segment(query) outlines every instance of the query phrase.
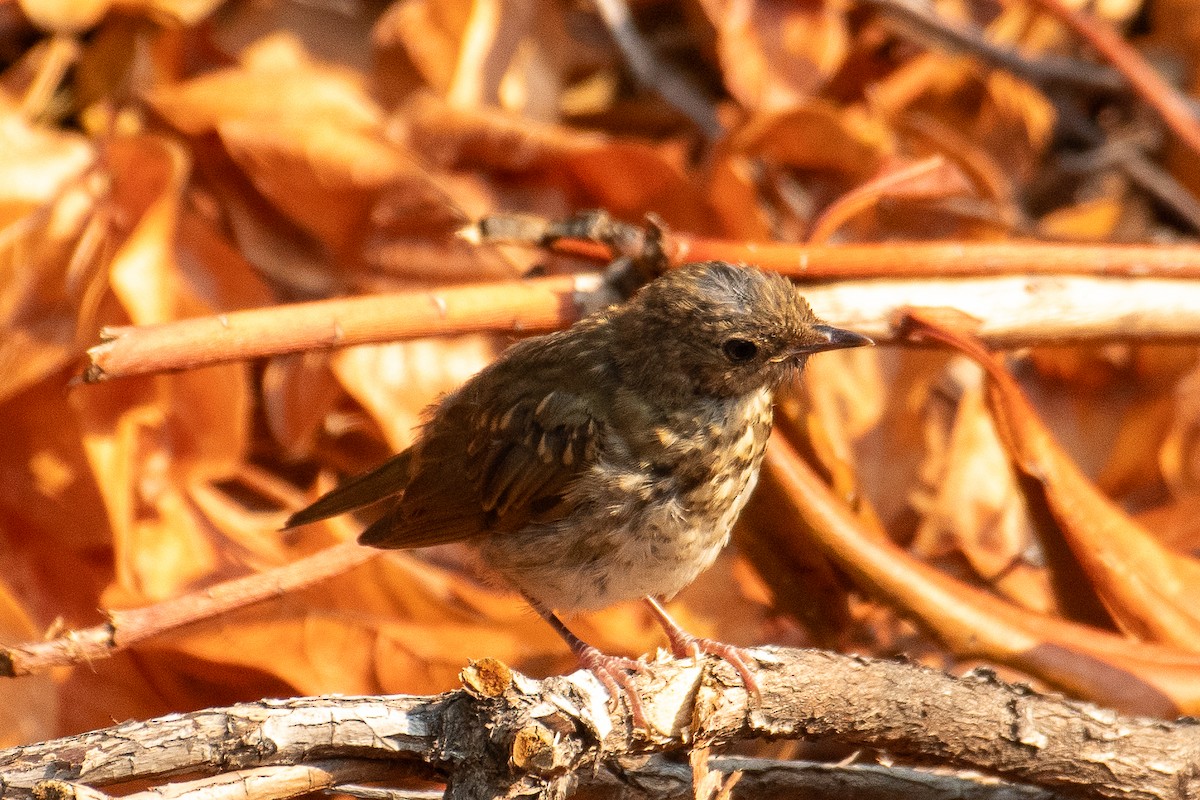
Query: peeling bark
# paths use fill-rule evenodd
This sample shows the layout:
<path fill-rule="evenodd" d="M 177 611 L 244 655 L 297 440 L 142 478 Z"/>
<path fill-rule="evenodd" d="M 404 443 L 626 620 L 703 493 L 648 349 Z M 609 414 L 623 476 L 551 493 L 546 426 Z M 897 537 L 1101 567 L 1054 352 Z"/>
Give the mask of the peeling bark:
<path fill-rule="evenodd" d="M 463 673 L 464 689 L 434 697 L 321 697 L 269 700 L 127 724 L 82 735 L 0 751 L 0 799 L 43 797 L 48 779 L 94 787 L 186 774 L 217 774 L 276 765 L 301 765 L 331 759 L 388 759 L 404 773 L 445 779 L 449 798 L 564 796 L 581 784 L 594 787 L 599 774 L 620 775 L 623 766 L 635 771 L 652 755 L 755 738 L 821 740 L 886 751 L 890 757 L 961 770 L 975 770 L 1063 795 L 1132 800 L 1177 800 L 1200 797 L 1200 724 L 1190 719 L 1167 721 L 1131 717 L 1003 682 L 987 671 L 956 678 L 916 665 L 815 651 L 766 648 L 752 651 L 759 661 L 760 700 L 750 700 L 732 668 L 717 658 L 661 661 L 636 678 L 651 730 L 633 732 L 623 711 L 610 711 L 603 687 L 586 671 L 536 682 L 490 659 L 471 664 Z"/>

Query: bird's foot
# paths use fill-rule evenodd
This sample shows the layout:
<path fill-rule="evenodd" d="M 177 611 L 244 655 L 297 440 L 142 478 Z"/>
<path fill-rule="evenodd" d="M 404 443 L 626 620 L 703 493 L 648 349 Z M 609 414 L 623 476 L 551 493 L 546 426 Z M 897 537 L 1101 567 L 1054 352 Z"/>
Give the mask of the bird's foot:
<path fill-rule="evenodd" d="M 755 662 L 754 658 L 746 649 L 730 644 L 694 635 L 681 631 L 683 635 L 677 639 L 672 639 L 668 634 L 673 654 L 679 658 L 698 658 L 703 655 L 716 655 L 735 669 L 745 685 L 747 692 L 756 697 L 761 696 L 755 669 L 751 664 Z"/>
<path fill-rule="evenodd" d="M 631 678 L 631 673 L 640 674 L 646 670 L 646 664 L 638 660 L 605 654 L 593 646 L 584 644 L 574 649 L 581 665 L 594 674 L 608 692 L 610 700 L 610 710 L 615 710 L 619 697 L 623 696 L 629 709 L 631 719 L 635 728 L 649 730 L 644 708 L 638 691 Z"/>
<path fill-rule="evenodd" d="M 630 673 L 643 673 L 647 668 L 646 664 L 638 660 L 605 654 L 595 647 L 586 643 L 567 628 L 554 612 L 526 594 L 527 601 L 560 636 L 568 645 L 583 667 L 593 673 L 609 694 L 609 709 L 616 711 L 621 695 L 625 698 L 634 728 L 648 731 L 649 727 L 640 695 L 631 679 Z"/>
<path fill-rule="evenodd" d="M 756 663 L 754 658 L 746 649 L 712 639 L 696 636 L 683 629 L 666 611 L 662 604 L 649 596 L 646 601 L 667 636 L 673 655 L 678 658 L 697 658 L 705 654 L 717 656 L 732 666 L 738 673 L 749 695 L 756 701 L 762 698 L 755 671 L 751 664 Z"/>

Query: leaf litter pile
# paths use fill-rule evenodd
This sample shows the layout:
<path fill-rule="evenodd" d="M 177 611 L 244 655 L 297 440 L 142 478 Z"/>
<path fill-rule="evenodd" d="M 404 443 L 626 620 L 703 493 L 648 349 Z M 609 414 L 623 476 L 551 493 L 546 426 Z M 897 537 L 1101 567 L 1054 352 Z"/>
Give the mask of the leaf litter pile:
<path fill-rule="evenodd" d="M 637 0 L 403 0 L 387 3 L 0 0 L 0 368 L 0 599 L 1 681 L 0 744 L 33 741 L 128 719 L 270 696 L 328 693 L 431 693 L 454 687 L 467 659 L 491 656 L 536 676 L 574 669 L 574 657 L 518 599 L 480 578 L 468 553 L 453 547 L 383 556 L 348 545 L 363 521 L 344 518 L 280 534 L 286 514 L 410 443 L 424 407 L 478 370 L 519 333 L 566 326 L 580 315 L 575 293 L 623 244 L 541 234 L 587 208 L 627 222 L 671 264 L 704 257 L 757 262 L 796 277 L 822 317 L 878 337 L 883 347 L 822 355 L 783 398 L 760 486 L 726 555 L 671 606 L 690 631 L 739 644 L 815 645 L 914 658 L 956 672 L 985 663 L 1010 677 L 1137 714 L 1200 714 L 1200 313 L 1200 128 L 1189 92 L 1200 64 L 1200 8 L 1187 0 L 1100 0 L 1081 10 L 1061 1 Z M 606 651 L 638 656 L 665 644 L 643 606 L 630 604 L 574 620 L 581 636 Z M 102 329 L 151 343 L 183 329 L 159 362 L 133 349 L 123 372 L 86 360 Z M 379 333 L 357 307 L 322 300 L 376 297 L 396 328 Z M 537 236 L 493 236 L 476 221 L 501 216 Z M 208 328 L 142 328 L 199 317 Z"/>

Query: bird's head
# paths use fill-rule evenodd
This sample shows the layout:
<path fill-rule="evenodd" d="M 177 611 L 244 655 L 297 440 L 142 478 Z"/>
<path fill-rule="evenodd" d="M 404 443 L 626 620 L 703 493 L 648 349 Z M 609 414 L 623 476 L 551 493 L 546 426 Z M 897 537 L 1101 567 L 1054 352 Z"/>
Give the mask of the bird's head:
<path fill-rule="evenodd" d="M 821 323 L 789 280 L 778 274 L 719 261 L 688 264 L 667 273 L 645 286 L 612 319 L 616 334 L 617 360 L 622 373 L 637 383 L 671 395 L 737 397 L 765 388 L 773 390 L 800 371 L 811 353 L 871 344 L 869 338 Z"/>

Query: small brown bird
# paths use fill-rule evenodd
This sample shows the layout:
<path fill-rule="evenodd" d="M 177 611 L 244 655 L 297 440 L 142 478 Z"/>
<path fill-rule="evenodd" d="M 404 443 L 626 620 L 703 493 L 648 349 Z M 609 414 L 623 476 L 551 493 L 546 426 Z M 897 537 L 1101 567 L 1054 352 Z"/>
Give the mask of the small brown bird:
<path fill-rule="evenodd" d="M 521 593 L 616 697 L 622 685 L 636 725 L 645 725 L 641 705 L 627 675 L 639 662 L 603 654 L 573 635 L 553 612 L 594 609 L 635 598 L 646 598 L 678 655 L 714 652 L 735 665 L 750 691 L 758 690 L 752 672 L 737 648 L 686 634 L 654 598 L 674 595 L 714 561 L 755 485 L 772 422 L 772 396 L 815 352 L 871 344 L 869 338 L 820 323 L 792 284 L 777 274 L 716 261 L 686 265 L 650 282 L 627 303 L 588 316 L 567 330 L 518 342 L 458 390 L 437 402 L 416 443 L 378 468 L 343 484 L 288 520 L 292 528 L 395 496 L 391 509 L 363 532 L 358 541 L 374 547 L 404 549 L 466 540 L 480 548 L 483 563 Z"/>

